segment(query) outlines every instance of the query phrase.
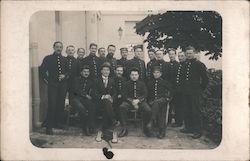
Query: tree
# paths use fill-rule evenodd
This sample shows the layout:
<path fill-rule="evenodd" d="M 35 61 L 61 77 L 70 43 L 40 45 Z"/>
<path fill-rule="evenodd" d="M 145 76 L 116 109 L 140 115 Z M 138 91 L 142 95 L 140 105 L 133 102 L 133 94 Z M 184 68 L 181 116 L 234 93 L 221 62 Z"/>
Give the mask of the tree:
<path fill-rule="evenodd" d="M 149 15 L 141 21 L 137 23 L 135 27 L 136 33 L 143 36 L 147 35 L 145 42 L 148 42 L 148 49 L 153 47 L 158 48 L 163 48 L 166 50 L 169 48 L 179 48 L 183 49 L 190 45 L 194 46 L 198 51 L 204 51 L 206 55 L 210 55 L 209 59 L 217 60 L 218 58 L 222 56 L 222 18 L 217 12 L 213 11 L 168 11 L 161 14 L 153 15 Z"/>

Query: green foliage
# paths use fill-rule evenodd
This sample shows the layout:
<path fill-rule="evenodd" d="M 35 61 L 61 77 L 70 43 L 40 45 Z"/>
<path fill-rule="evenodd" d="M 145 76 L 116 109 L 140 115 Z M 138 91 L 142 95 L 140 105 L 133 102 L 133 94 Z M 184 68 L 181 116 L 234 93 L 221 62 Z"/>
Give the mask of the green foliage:
<path fill-rule="evenodd" d="M 162 14 L 154 15 L 149 15 L 144 19 L 136 24 L 135 28 L 137 34 L 142 35 L 149 33 L 145 41 L 148 42 L 148 48 L 162 48 L 166 49 L 171 48 L 176 48 L 180 47 L 182 49 L 190 45 L 194 46 L 198 51 L 204 51 L 207 53 L 204 55 L 210 55 L 209 59 L 217 60 L 218 58 L 222 56 L 222 21 L 221 17 L 217 12 L 211 11 L 169 11 Z"/>
<path fill-rule="evenodd" d="M 222 72 L 221 70 L 213 72 L 211 71 L 208 72 L 209 82 L 207 89 L 204 92 L 202 96 L 203 96 L 202 103 L 203 126 L 209 138 L 218 143 L 221 141 L 222 133 Z"/>

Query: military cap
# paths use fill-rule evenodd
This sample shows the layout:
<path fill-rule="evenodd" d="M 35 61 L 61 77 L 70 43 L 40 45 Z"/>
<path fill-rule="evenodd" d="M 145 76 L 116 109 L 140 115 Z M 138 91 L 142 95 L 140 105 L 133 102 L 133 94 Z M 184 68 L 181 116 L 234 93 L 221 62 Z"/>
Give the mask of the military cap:
<path fill-rule="evenodd" d="M 128 51 L 128 48 L 127 47 L 124 47 L 120 48 L 120 52 L 121 51 L 123 50 Z"/>

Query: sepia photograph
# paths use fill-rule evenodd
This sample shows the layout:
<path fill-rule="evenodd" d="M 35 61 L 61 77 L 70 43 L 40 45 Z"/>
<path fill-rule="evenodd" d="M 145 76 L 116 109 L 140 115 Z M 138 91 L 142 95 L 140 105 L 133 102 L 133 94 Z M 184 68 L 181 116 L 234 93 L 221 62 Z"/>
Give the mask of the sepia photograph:
<path fill-rule="evenodd" d="M 121 11 L 40 11 L 33 14 L 29 22 L 29 49 L 31 104 L 31 112 L 29 121 L 30 133 L 30 139 L 33 145 L 40 148 L 100 148 L 107 147 L 116 149 L 213 149 L 219 146 L 222 139 L 222 110 L 222 61 L 223 57 L 222 28 L 223 24 L 221 15 L 217 11 L 204 10 L 187 11 L 169 10 Z"/>

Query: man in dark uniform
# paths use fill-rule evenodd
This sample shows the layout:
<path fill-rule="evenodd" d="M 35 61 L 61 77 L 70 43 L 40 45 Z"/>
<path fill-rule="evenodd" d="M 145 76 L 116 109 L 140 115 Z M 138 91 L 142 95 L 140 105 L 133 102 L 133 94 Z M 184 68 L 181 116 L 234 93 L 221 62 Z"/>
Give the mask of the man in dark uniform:
<path fill-rule="evenodd" d="M 87 64 L 90 68 L 90 78 L 92 79 L 96 79 L 99 75 L 100 77 L 100 72 L 101 60 L 100 58 L 96 56 L 97 48 L 97 44 L 93 43 L 91 43 L 90 46 L 90 53 L 86 58 L 85 57 L 83 62 L 86 66 Z"/>
<path fill-rule="evenodd" d="M 155 56 L 155 50 L 153 49 L 149 49 L 148 52 L 148 56 L 150 60 L 147 64 L 147 78 L 148 80 L 153 78 L 152 70 L 155 65 L 156 61 Z"/>
<path fill-rule="evenodd" d="M 63 47 L 63 43 L 58 41 L 54 43 L 53 47 L 54 49 L 54 53 L 50 55 L 49 55 L 44 58 L 40 68 L 41 71 L 41 75 L 45 81 L 46 82 L 48 83 L 48 106 L 47 117 L 46 130 L 46 134 L 52 135 L 54 133 L 53 132 L 52 128 L 60 126 L 63 122 L 63 118 L 65 99 L 67 89 L 68 67 L 68 63 L 66 58 L 61 55 L 61 54 Z"/>
<path fill-rule="evenodd" d="M 148 90 L 149 92 L 148 97 L 148 101 L 149 105 L 151 105 L 152 112 L 152 116 L 150 124 L 152 125 L 155 121 L 155 124 L 157 121 L 159 130 L 157 136 L 157 137 L 161 139 L 165 136 L 166 126 L 166 119 L 167 105 L 168 101 L 169 103 L 170 97 L 171 86 L 169 82 L 161 78 L 162 73 L 160 68 L 159 66 L 155 66 L 152 72 L 153 72 L 153 76 L 154 78 L 148 81 L 147 84 Z"/>
<path fill-rule="evenodd" d="M 103 108 L 103 114 L 102 112 L 103 118 L 102 130 L 97 132 L 99 133 L 98 134 L 96 138 L 96 141 L 101 141 L 102 132 L 106 130 L 113 130 L 114 127 L 117 123 L 114 116 L 113 102 L 115 97 L 116 97 L 116 92 L 114 80 L 110 78 L 109 74 L 110 76 L 111 67 L 109 63 L 104 63 L 101 67 L 101 77 L 95 80 L 95 99 L 97 103 L 98 108 Z M 115 143 L 119 142 L 118 141 L 117 138 L 117 134 L 114 130 L 113 134 L 113 138 L 112 142 Z"/>
<path fill-rule="evenodd" d="M 168 50 L 168 54 L 170 61 L 168 64 L 169 76 L 167 79 L 172 85 L 176 80 L 176 72 L 179 65 L 179 62 L 176 61 L 176 50 L 172 48 L 171 48 L 169 49 Z M 182 124 L 183 120 L 178 120 L 179 118 L 179 113 L 176 112 L 175 108 L 175 104 L 174 102 L 178 101 L 178 98 L 173 93 L 173 97 L 171 101 L 170 102 L 169 114 L 168 119 L 168 123 L 171 124 L 173 118 L 175 119 L 175 123 L 171 126 L 175 127 L 179 127 L 183 125 Z"/>
<path fill-rule="evenodd" d="M 138 45 L 134 47 L 134 54 L 135 54 L 134 58 L 128 61 L 127 66 L 127 71 L 129 71 L 134 68 L 140 69 L 139 70 L 139 79 L 143 81 L 145 80 L 146 76 L 146 71 L 145 62 L 142 60 L 141 59 L 143 52 L 142 47 Z M 128 76 L 128 79 L 130 79 L 128 74 L 127 78 Z"/>
<path fill-rule="evenodd" d="M 114 56 L 116 49 L 115 45 L 111 45 L 113 44 L 107 46 L 109 47 L 107 49 L 108 53 L 106 57 L 107 61 L 110 63 L 111 67 L 111 71 L 110 76 L 113 78 L 115 76 L 115 72 L 117 64 L 117 61 L 115 57 L 114 59 Z"/>
<path fill-rule="evenodd" d="M 66 56 L 68 63 L 68 74 L 69 76 L 67 86 L 68 97 L 69 99 L 69 104 L 71 105 L 73 97 L 74 86 L 72 85 L 74 85 L 74 81 L 75 79 L 80 73 L 79 65 L 75 57 L 74 58 L 75 48 L 73 45 L 70 45 L 66 47 L 66 51 L 67 57 Z"/>
<path fill-rule="evenodd" d="M 98 49 L 98 55 L 101 60 L 101 65 L 106 62 L 107 62 L 106 55 L 106 53 L 105 48 L 101 47 Z"/>
<path fill-rule="evenodd" d="M 120 114 L 119 107 L 123 101 L 124 100 L 123 91 L 124 89 L 125 91 L 125 84 L 126 82 L 124 77 L 123 76 L 124 71 L 124 67 L 120 65 L 117 65 L 116 70 L 116 77 L 114 79 L 115 83 L 115 87 L 117 95 L 116 96 L 114 100 L 114 107 L 115 115 L 117 120 L 120 120 Z"/>
<path fill-rule="evenodd" d="M 88 136 L 89 136 L 94 133 L 95 121 L 95 105 L 93 102 L 93 94 L 94 86 L 93 81 L 89 79 L 90 71 L 88 66 L 83 66 L 82 70 L 81 71 L 80 76 L 76 77 L 74 81 L 74 96 L 72 100 L 72 105 L 80 114 L 81 121 L 83 132 Z"/>
<path fill-rule="evenodd" d="M 185 108 L 185 117 L 184 115 L 185 128 L 181 130 L 181 132 L 188 133 L 193 133 L 193 138 L 196 139 L 202 136 L 202 119 L 200 105 L 201 107 L 200 101 L 202 92 L 204 91 L 207 86 L 208 82 L 208 79 L 206 70 L 206 66 L 201 62 L 196 60 L 195 57 L 195 53 L 196 51 L 194 47 L 190 46 L 188 46 L 185 51 L 186 56 L 187 60 L 187 64 L 185 72 L 185 80 L 183 88 L 184 92 Z"/>
<path fill-rule="evenodd" d="M 134 109 L 139 111 L 142 112 L 143 126 L 143 131 L 146 136 L 150 137 L 151 135 L 151 127 L 150 123 L 151 117 L 151 109 L 147 103 L 146 99 L 147 97 L 147 92 L 148 94 L 147 88 L 144 82 L 140 80 L 139 79 L 139 70 L 136 68 L 132 68 L 130 72 L 130 77 L 131 79 L 125 84 L 124 97 L 124 102 L 120 105 L 121 123 L 121 124 L 123 128 L 119 135 L 120 137 L 124 137 L 128 134 L 127 125 L 127 113 L 129 109 Z"/>
<path fill-rule="evenodd" d="M 117 60 L 117 65 L 119 65 L 123 66 L 123 71 L 124 69 L 123 75 L 126 79 L 127 73 L 127 68 L 126 70 L 128 59 L 127 60 L 128 52 L 128 48 L 124 47 L 122 48 L 120 48 L 121 59 Z"/>
<path fill-rule="evenodd" d="M 156 61 L 152 67 L 157 66 L 159 66 L 162 72 L 162 78 L 166 80 L 169 80 L 169 71 L 167 62 L 165 62 L 164 58 L 163 60 L 164 56 L 164 51 L 160 49 L 158 50 L 157 50 L 155 54 L 156 56 Z"/>
<path fill-rule="evenodd" d="M 83 67 L 84 63 L 83 64 L 85 53 L 85 49 L 83 48 L 78 48 L 77 53 L 77 61 L 80 69 Z"/>

